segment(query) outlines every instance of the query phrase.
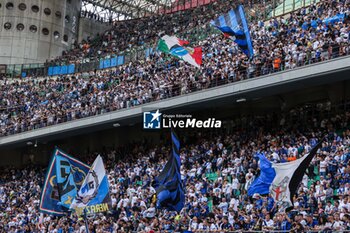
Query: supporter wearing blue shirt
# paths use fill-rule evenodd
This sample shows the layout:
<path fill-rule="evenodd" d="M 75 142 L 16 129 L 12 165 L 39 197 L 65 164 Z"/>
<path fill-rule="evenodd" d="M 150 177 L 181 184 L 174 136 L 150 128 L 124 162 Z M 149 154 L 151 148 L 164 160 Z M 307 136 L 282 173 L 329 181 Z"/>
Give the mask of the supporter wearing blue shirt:
<path fill-rule="evenodd" d="M 222 224 L 220 226 L 221 230 L 228 231 L 232 230 L 232 227 L 230 223 L 228 223 L 228 221 L 227 217 L 224 217 L 223 220 Z"/>
<path fill-rule="evenodd" d="M 279 226 L 278 225 L 279 230 L 282 230 L 284 232 L 290 231 L 291 229 L 291 221 L 289 217 L 288 217 L 286 213 L 283 213 L 279 215 L 280 223 L 278 224 Z"/>
<path fill-rule="evenodd" d="M 308 214 L 306 220 L 306 225 L 307 227 L 312 229 L 313 228 L 318 225 L 318 220 L 316 218 L 312 218 L 314 217 L 310 214 Z"/>
<path fill-rule="evenodd" d="M 263 204 L 263 199 L 259 196 L 257 196 L 257 198 L 254 204 L 255 204 L 255 208 L 259 210 L 262 208 Z"/>
<path fill-rule="evenodd" d="M 272 211 L 272 210 L 274 207 L 274 199 L 273 198 L 269 196 L 267 199 L 267 211 L 270 211 L 268 212 Z"/>

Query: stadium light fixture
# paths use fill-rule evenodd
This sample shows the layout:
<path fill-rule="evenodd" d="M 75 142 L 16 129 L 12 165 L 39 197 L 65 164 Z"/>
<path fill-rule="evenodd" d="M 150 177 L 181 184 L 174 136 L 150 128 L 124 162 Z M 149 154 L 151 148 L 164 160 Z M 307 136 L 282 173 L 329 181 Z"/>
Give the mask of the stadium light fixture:
<path fill-rule="evenodd" d="M 245 102 L 246 100 L 246 98 L 240 98 L 236 100 L 237 103 L 241 102 Z"/>
<path fill-rule="evenodd" d="M 119 127 L 121 125 L 119 123 L 115 123 L 114 122 L 113 127 Z"/>

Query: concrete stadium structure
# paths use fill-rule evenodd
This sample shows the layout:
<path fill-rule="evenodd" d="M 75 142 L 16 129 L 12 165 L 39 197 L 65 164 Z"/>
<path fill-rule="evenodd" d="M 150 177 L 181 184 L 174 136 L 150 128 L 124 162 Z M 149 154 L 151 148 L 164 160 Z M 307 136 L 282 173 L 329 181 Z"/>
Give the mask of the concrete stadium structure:
<path fill-rule="evenodd" d="M 169 13 L 196 7 L 200 5 L 208 4 L 214 0 L 195 0 L 188 2 L 169 0 L 148 1 L 142 0 L 123 0 L 117 1 L 111 0 L 107 1 L 103 0 L 0 0 L 0 75 L 7 68 L 3 65 L 17 65 L 18 70 L 24 64 L 30 64 L 43 63 L 48 59 L 54 58 L 61 55 L 62 51 L 69 49 L 74 41 L 78 41 L 105 31 L 111 27 L 111 21 L 137 18 L 159 13 Z M 99 22 L 93 19 L 81 17 L 81 11 L 88 11 L 105 18 L 105 22 Z"/>
<path fill-rule="evenodd" d="M 61 0 L 57 1 L 49 0 L 2 0 L 0 3 L 0 64 L 16 64 L 43 63 L 49 58 L 55 57 L 61 54 L 65 50 L 69 49 L 72 42 L 78 39 L 78 31 L 81 0 Z"/>

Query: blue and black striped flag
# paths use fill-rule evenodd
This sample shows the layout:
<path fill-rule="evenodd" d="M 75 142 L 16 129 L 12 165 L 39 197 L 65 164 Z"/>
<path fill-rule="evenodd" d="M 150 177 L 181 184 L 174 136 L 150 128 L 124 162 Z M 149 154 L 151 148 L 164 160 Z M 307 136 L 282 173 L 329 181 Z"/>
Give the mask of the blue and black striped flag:
<path fill-rule="evenodd" d="M 211 24 L 216 27 L 227 36 L 233 39 L 233 40 L 248 57 L 252 58 L 254 54 L 253 49 L 252 43 L 248 26 L 246 18 L 244 13 L 244 9 L 242 5 L 239 5 L 235 10 L 231 10 L 227 13 L 218 17 L 218 18 L 212 21 L 211 20 Z"/>
<path fill-rule="evenodd" d="M 154 187 L 156 189 L 157 199 L 157 208 L 165 208 L 169 210 L 174 210 L 178 212 L 184 207 L 185 201 L 184 186 L 181 179 L 180 169 L 181 163 L 179 154 L 180 144 L 179 140 L 177 136 L 174 132 L 171 132 L 172 142 L 172 153 L 169 160 L 162 171 L 159 176 L 155 178 Z"/>

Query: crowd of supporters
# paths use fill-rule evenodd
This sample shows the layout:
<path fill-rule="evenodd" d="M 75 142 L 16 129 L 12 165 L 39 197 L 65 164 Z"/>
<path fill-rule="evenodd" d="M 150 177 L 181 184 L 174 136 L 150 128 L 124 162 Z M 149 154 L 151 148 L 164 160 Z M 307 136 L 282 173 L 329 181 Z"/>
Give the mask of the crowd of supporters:
<path fill-rule="evenodd" d="M 155 208 L 154 190 L 151 185 L 154 178 L 164 166 L 170 153 L 170 138 L 154 146 L 145 141 L 116 148 L 109 148 L 99 152 L 91 152 L 81 155 L 81 159 L 91 164 L 98 154 L 103 157 L 108 174 L 112 205 L 112 210 L 108 213 L 88 216 L 91 233 L 108 232 L 182 232 L 186 230 L 194 232 L 215 232 L 260 230 L 269 231 L 277 230 L 287 232 L 321 231 L 326 232 L 350 230 L 350 113 L 345 111 L 331 112 L 327 104 L 319 106 L 317 110 L 304 107 L 297 108 L 283 114 L 273 114 L 261 116 L 248 116 L 237 119 L 228 127 L 219 131 L 195 131 L 183 133 L 179 132 L 181 144 L 180 154 L 181 160 L 181 176 L 186 188 L 186 205 L 180 213 Z M 39 214 L 38 208 L 45 170 L 31 164 L 24 169 L 6 168 L 0 172 L 0 231 L 12 233 L 33 232 L 72 232 L 81 233 L 86 231 L 84 221 L 73 214 L 65 217 L 57 217 Z M 307 153 L 325 133 L 329 133 L 327 138 L 311 163 L 294 197 L 294 209 L 286 213 L 279 212 L 276 204 L 269 194 L 262 196 L 255 194 L 249 197 L 247 191 L 251 183 L 259 174 L 259 162 L 255 152 L 263 152 L 271 162 L 283 163 L 297 159 Z"/>
<path fill-rule="evenodd" d="M 0 136 L 8 135 L 85 117 L 99 114 L 192 92 L 215 86 L 297 67 L 349 54 L 349 14 L 350 4 L 348 0 L 332 1 L 324 0 L 315 5 L 295 11 L 284 17 L 272 19 L 268 22 L 257 22 L 250 25 L 255 55 L 253 59 L 249 60 L 232 41 L 219 34 L 214 34 L 198 43 L 203 47 L 203 65 L 198 69 L 167 55 L 157 53 L 153 54 L 146 60 L 135 61 L 109 70 L 100 70 L 53 78 L 30 78 L 18 81 L 2 79 L 0 89 Z M 338 20 L 325 24 L 322 20 L 341 15 Z"/>
<path fill-rule="evenodd" d="M 209 20 L 213 19 L 218 13 L 227 11 L 237 3 L 232 3 L 235 1 L 230 1 L 218 0 L 206 5 L 199 6 L 195 8 L 168 14 L 152 15 L 147 17 L 121 21 L 116 21 L 111 29 L 93 38 L 89 38 L 73 45 L 71 50 L 63 52 L 62 56 L 52 60 L 51 63 L 60 62 L 80 63 L 86 61 L 96 60 L 98 58 L 104 57 L 111 54 L 117 54 L 133 48 L 139 46 L 153 42 L 157 40 L 160 33 L 171 34 L 183 32 L 207 24 Z M 241 3 L 247 4 L 248 1 L 241 1 Z M 99 17 L 95 14 L 92 14 L 92 17 Z"/>

